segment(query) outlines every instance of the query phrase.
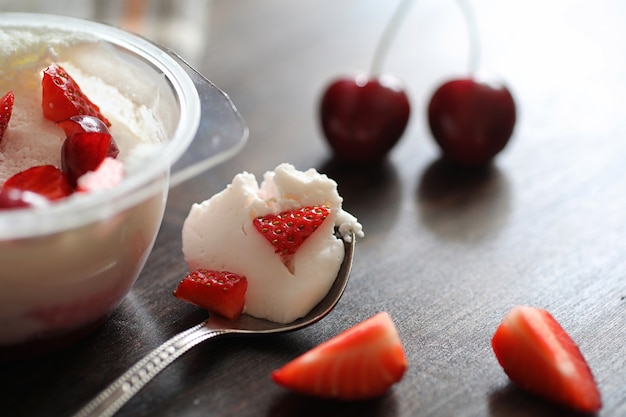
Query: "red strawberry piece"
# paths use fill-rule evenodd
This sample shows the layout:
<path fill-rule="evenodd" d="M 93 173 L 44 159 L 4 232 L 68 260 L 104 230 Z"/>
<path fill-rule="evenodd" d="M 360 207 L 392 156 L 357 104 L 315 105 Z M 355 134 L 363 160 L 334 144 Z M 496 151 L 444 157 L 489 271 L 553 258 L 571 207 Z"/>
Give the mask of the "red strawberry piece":
<path fill-rule="evenodd" d="M 111 123 L 101 113 L 99 107 L 90 101 L 80 88 L 74 79 L 59 65 L 53 64 L 44 70 L 42 82 L 42 108 L 45 117 L 53 122 L 57 122 L 68 118 L 75 115 L 80 115 L 84 114 L 94 116 L 102 120 L 108 127 Z"/>
<path fill-rule="evenodd" d="M 275 248 L 275 252 L 284 256 L 293 255 L 312 233 L 320 226 L 330 213 L 330 209 L 325 206 L 315 206 L 311 207 L 304 207 L 296 210 L 283 212 L 279 214 L 270 214 L 253 219 L 253 223 L 256 228 Z"/>
<path fill-rule="evenodd" d="M 13 91 L 8 91 L 0 100 L 0 141 L 1 141 L 8 126 L 11 117 L 14 100 L 14 95 Z"/>
<path fill-rule="evenodd" d="M 173 295 L 180 299 L 188 302 L 229 319 L 234 320 L 242 314 L 245 303 L 245 295 L 248 284 L 246 277 L 227 271 L 219 271 L 200 269 L 189 273 L 179 284 Z"/>
<path fill-rule="evenodd" d="M 77 191 L 85 192 L 110 189 L 116 186 L 122 181 L 124 174 L 124 167 L 122 162 L 116 159 L 107 156 L 96 169 L 96 170 L 88 172 L 79 177 L 77 181 Z"/>
<path fill-rule="evenodd" d="M 381 312 L 358 324 L 296 358 L 271 374 L 272 379 L 278 384 L 300 393 L 318 397 L 345 400 L 359 400 L 377 397 L 388 391 L 393 384 L 401 380 L 407 368 L 408 364 L 398 332 L 390 316 L 386 312 Z"/>
<path fill-rule="evenodd" d="M 3 190 L 15 189 L 32 192 L 42 196 L 50 200 L 57 200 L 68 196 L 72 194 L 73 190 L 64 173 L 59 169 L 52 165 L 42 165 L 29 168 L 12 176 L 6 180 L 3 186 Z"/>
<path fill-rule="evenodd" d="M 14 188 L 2 188 L 0 191 L 0 210 L 7 209 L 11 209 L 24 208 L 34 206 L 44 206 L 48 203 L 48 199 L 29 191 L 25 191 Z"/>
<path fill-rule="evenodd" d="M 71 184 L 75 187 L 77 183 L 78 178 L 90 171 L 95 171 L 106 157 L 114 158 L 118 155 L 119 151 L 111 135 L 107 133 L 93 132 L 80 132 L 70 135 L 64 142 L 62 148 L 62 168 Z"/>
<path fill-rule="evenodd" d="M 23 198 L 23 191 L 18 189 L 12 188 L 4 189 L 4 188 L 0 190 L 0 209 L 12 209 L 28 207 L 31 205 Z"/>
<path fill-rule="evenodd" d="M 597 412 L 602 407 L 601 396 L 591 371 L 578 347 L 551 314 L 545 310 L 527 306 L 515 306 L 504 318 L 493 337 L 492 346 L 497 359 L 512 382 L 522 389 L 550 401 L 579 411 L 591 413 Z"/>
<path fill-rule="evenodd" d="M 110 131 L 105 123 L 96 117 L 88 115 L 76 115 L 57 122 L 55 124 L 63 129 L 67 137 L 75 133 L 88 132 L 97 132 L 110 134 Z"/>

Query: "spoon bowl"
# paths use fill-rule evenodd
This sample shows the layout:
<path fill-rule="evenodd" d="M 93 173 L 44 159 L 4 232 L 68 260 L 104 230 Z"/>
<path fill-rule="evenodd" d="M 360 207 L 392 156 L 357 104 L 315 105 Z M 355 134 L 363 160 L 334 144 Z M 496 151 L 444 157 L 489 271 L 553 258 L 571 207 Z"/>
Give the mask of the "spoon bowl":
<path fill-rule="evenodd" d="M 344 240 L 345 254 L 336 279 L 326 295 L 306 316 L 289 323 L 277 323 L 243 314 L 237 319 L 232 321 L 216 315 L 211 315 L 204 321 L 174 336 L 156 348 L 147 355 L 112 383 L 79 411 L 74 417 L 111 417 L 131 398 L 156 376 L 181 355 L 200 343 L 217 336 L 226 335 L 265 335 L 295 331 L 311 325 L 321 320 L 334 308 L 341 297 L 347 285 L 352 266 L 355 243 L 355 237 L 353 233 L 349 240 Z"/>

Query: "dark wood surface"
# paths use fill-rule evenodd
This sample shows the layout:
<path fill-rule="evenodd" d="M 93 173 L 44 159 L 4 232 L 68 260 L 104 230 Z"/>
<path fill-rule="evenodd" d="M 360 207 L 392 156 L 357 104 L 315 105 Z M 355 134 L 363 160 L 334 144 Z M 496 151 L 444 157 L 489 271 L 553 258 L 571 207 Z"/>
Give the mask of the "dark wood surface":
<path fill-rule="evenodd" d="M 64 351 L 49 356 L 0 366 L 0 416 L 68 416 L 154 347 L 203 318 L 205 314 L 170 295 L 185 271 L 179 232 L 190 205 L 222 189 L 242 169 L 259 175 L 285 161 L 301 169 L 314 167 L 337 180 L 347 208 L 363 222 L 367 236 L 358 242 L 351 281 L 337 308 L 324 321 L 299 332 L 274 337 L 218 339 L 194 348 L 161 374 L 119 412 L 119 416 L 486 416 L 490 417 L 567 416 L 576 414 L 547 404 L 515 389 L 500 369 L 489 343 L 501 318 L 516 303 L 548 308 L 578 344 L 595 374 L 605 404 L 599 416 L 626 416 L 626 154 L 625 7 L 623 2 L 542 1 L 512 2 L 478 0 L 474 3 L 482 41 L 482 68 L 505 78 L 516 97 L 519 113 L 514 138 L 492 167 L 480 172 L 460 172 L 443 163 L 425 124 L 425 106 L 432 91 L 443 79 L 465 73 L 468 52 L 464 23 L 454 1 L 417 0 L 388 56 L 386 69 L 407 81 L 413 111 L 408 131 L 383 165 L 363 171 L 350 170 L 333 160 L 317 125 L 317 105 L 322 89 L 333 76 L 367 71 L 377 40 L 397 1 L 261 1 L 215 0 L 204 18 L 204 43 L 186 56 L 210 79 L 227 91 L 249 124 L 251 136 L 244 150 L 230 161 L 173 189 L 155 248 L 132 293 L 106 323 L 85 340 Z M 403 380 L 381 398 L 367 402 L 343 403 L 315 400 L 290 393 L 270 382 L 269 373 L 301 353 L 381 310 L 391 313 L 404 343 L 410 366 Z"/>

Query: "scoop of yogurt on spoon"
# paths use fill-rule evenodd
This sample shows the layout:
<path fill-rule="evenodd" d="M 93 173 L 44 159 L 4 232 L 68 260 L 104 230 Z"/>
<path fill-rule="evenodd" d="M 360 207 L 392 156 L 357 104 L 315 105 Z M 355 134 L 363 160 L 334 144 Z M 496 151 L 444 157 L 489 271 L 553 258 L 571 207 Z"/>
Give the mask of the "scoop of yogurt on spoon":
<path fill-rule="evenodd" d="M 337 183 L 314 169 L 299 171 L 292 165 L 284 163 L 264 174 L 263 181 L 259 184 L 254 175 L 246 172 L 238 174 L 225 189 L 203 202 L 193 205 L 185 221 L 182 232 L 183 252 L 190 271 L 198 269 L 226 270 L 245 276 L 248 282 L 244 312 L 249 315 L 280 323 L 289 323 L 307 314 L 327 293 L 337 275 L 344 257 L 344 241 L 364 236 L 362 226 L 354 216 L 342 209 L 343 200 L 337 190 Z M 281 213 L 316 206 L 328 207 L 328 216 L 295 252 L 288 266 L 272 244 L 254 227 L 253 220 L 262 216 Z"/>

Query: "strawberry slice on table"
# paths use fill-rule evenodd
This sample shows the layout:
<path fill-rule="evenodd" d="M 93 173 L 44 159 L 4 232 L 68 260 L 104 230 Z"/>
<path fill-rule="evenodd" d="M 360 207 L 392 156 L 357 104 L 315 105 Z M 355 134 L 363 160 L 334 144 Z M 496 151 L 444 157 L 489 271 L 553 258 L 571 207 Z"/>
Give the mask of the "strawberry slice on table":
<path fill-rule="evenodd" d="M 245 295 L 248 284 L 246 277 L 232 272 L 200 269 L 188 274 L 178 285 L 173 295 L 182 300 L 193 304 L 231 320 L 238 318 L 242 314 L 245 303 Z"/>
<path fill-rule="evenodd" d="M 330 208 L 321 205 L 300 208 L 296 210 L 282 212 L 278 214 L 270 214 L 253 219 L 253 223 L 255 227 L 275 248 L 275 252 L 285 256 L 294 254 L 297 250 L 316 230 L 330 214 Z"/>
<path fill-rule="evenodd" d="M 498 361 L 512 382 L 522 389 L 550 401 L 579 411 L 591 413 L 597 412 L 602 406 L 600 393 L 591 371 L 578 347 L 566 332 L 548 311 L 528 306 L 516 306 L 506 315 L 493 336 L 492 346 Z"/>
<path fill-rule="evenodd" d="M 381 312 L 350 328 L 293 360 L 271 374 L 272 378 L 277 384 L 306 395 L 343 400 L 361 400 L 377 397 L 388 391 L 392 385 L 401 380 L 408 366 L 404 350 L 396 328 L 390 316 L 386 312 Z"/>
<path fill-rule="evenodd" d="M 51 121 L 56 122 L 63 120 L 75 115 L 90 115 L 98 118 L 104 122 L 107 126 L 111 125 L 107 118 L 102 115 L 98 106 L 91 102 L 83 92 L 74 79 L 60 66 L 56 64 L 52 64 L 43 71 L 42 88 L 42 107 L 44 116 Z"/>
<path fill-rule="evenodd" d="M 116 158 L 119 153 L 119 149 L 110 133 L 94 132 L 79 132 L 68 136 L 63 143 L 62 148 L 62 168 L 71 184 L 75 188 L 78 178 L 90 171 L 96 170 L 106 157 Z"/>
<path fill-rule="evenodd" d="M 74 191 L 64 173 L 59 169 L 52 165 L 41 165 L 29 168 L 14 175 L 6 180 L 2 189 L 5 190 L 15 189 L 23 191 L 28 191 L 39 195 L 51 200 L 57 200 L 69 196 Z"/>
<path fill-rule="evenodd" d="M 10 91 L 0 98 L 0 141 L 1 141 L 8 126 L 12 114 L 12 110 L 14 102 L 14 91 Z"/>

